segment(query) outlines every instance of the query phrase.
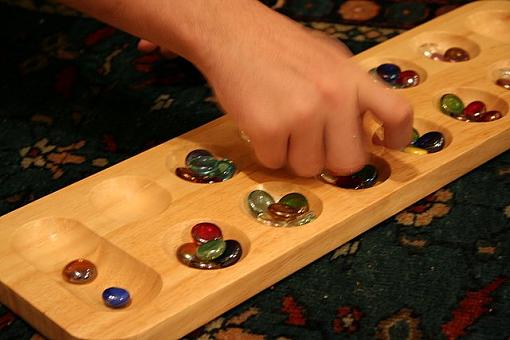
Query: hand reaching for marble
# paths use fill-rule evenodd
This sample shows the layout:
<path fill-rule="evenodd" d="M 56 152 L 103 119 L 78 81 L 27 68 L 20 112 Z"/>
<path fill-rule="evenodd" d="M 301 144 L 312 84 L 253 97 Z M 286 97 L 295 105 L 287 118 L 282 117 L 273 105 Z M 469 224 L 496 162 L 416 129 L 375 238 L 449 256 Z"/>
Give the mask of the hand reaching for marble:
<path fill-rule="evenodd" d="M 345 48 L 328 38 L 311 31 L 270 9 L 255 0 L 173 0 L 170 9 L 167 2 L 160 0 L 147 0 L 144 8 L 156 6 L 143 21 L 139 18 L 144 15 L 133 8 L 136 0 L 120 0 L 123 12 L 111 18 L 112 6 L 102 18 L 155 44 L 142 40 L 140 48 L 149 50 L 159 46 L 164 53 L 172 50 L 194 63 L 209 81 L 223 110 L 235 120 L 240 128 L 248 135 L 257 157 L 262 164 L 269 168 L 288 167 L 299 176 L 314 176 L 324 168 L 339 174 L 347 174 L 360 169 L 368 162 L 367 154 L 363 144 L 361 120 L 363 111 L 370 110 L 384 125 L 386 146 L 393 148 L 404 147 L 410 141 L 412 126 L 412 111 L 408 103 L 394 92 L 377 84 L 351 61 Z M 68 0 L 78 6 L 84 4 L 78 0 Z M 88 10 L 99 16 L 103 11 Z"/>

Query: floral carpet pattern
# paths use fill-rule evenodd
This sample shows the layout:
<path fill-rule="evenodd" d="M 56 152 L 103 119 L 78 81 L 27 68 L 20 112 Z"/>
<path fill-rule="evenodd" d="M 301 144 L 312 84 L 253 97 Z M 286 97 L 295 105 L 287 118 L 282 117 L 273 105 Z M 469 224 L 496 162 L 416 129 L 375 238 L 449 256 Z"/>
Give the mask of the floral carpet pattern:
<path fill-rule="evenodd" d="M 508 151 L 416 203 L 370 230 L 189 334 L 186 339 L 510 339 L 510 155 Z M 32 0 L 4 1 L 0 6 L 0 75 L 0 216 L 180 134 L 221 116 L 210 89 L 198 71 L 182 58 L 165 59 L 156 54 L 141 55 L 136 49 L 136 38 L 55 4 Z M 468 1 L 264 0 L 265 4 L 311 27 L 341 40 L 357 53 Z M 45 339 L 42 335 L 4 306 L 0 306 L 0 339 Z"/>

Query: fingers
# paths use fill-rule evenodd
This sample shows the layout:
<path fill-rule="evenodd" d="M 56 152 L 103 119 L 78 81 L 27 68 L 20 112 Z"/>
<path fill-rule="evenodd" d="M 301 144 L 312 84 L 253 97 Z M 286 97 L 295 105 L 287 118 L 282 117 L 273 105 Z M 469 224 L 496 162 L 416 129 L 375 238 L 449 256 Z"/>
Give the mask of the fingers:
<path fill-rule="evenodd" d="M 287 158 L 287 153 L 289 138 L 288 132 L 282 127 L 266 123 L 259 126 L 255 125 L 250 125 L 249 128 L 243 128 L 243 130 L 249 138 L 250 140 L 256 156 L 260 163 L 267 168 L 274 169 L 282 168 L 286 164 Z"/>
<path fill-rule="evenodd" d="M 149 53 L 154 52 L 157 48 L 158 50 L 158 46 L 149 41 L 142 39 L 138 42 L 137 49 L 142 52 L 145 53 Z"/>
<path fill-rule="evenodd" d="M 324 124 L 322 119 L 317 115 L 316 117 L 312 116 L 305 121 L 300 122 L 293 128 L 289 143 L 288 158 L 288 163 L 290 168 L 296 175 L 306 177 L 311 177 L 320 173 L 324 166 L 325 157 L 324 142 Z"/>
<path fill-rule="evenodd" d="M 358 94 L 359 104 L 362 112 L 369 110 L 378 118 L 382 121 L 384 132 L 384 140 L 385 146 L 395 149 L 399 149 L 408 145 L 411 139 L 413 123 L 413 113 L 410 104 L 391 90 L 384 87 L 369 80 L 362 83 L 363 85 L 358 86 Z"/>
<path fill-rule="evenodd" d="M 325 131 L 326 155 L 326 168 L 331 171 L 339 175 L 346 175 L 351 174 L 361 169 L 368 161 L 368 156 L 364 148 L 363 133 L 360 115 L 354 101 L 346 99 L 345 104 L 342 108 L 342 112 L 336 109 L 336 113 L 329 116 Z"/>

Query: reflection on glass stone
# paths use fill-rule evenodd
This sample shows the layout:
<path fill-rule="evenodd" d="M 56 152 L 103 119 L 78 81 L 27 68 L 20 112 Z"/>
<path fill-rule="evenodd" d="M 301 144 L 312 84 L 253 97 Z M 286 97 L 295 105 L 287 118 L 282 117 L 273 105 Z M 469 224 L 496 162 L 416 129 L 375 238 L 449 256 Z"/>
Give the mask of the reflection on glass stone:
<path fill-rule="evenodd" d="M 82 284 L 92 282 L 97 276 L 97 269 L 95 265 L 91 262 L 85 259 L 79 259 L 72 261 L 65 266 L 62 273 L 66 281 L 71 283 L 78 284 Z"/>
<path fill-rule="evenodd" d="M 131 302 L 131 298 L 129 293 L 126 289 L 117 287 L 111 287 L 104 290 L 102 294 L 103 300 L 105 304 L 109 307 L 114 308 L 121 308 L 127 306 Z"/>
<path fill-rule="evenodd" d="M 462 101 L 459 97 L 454 94 L 446 94 L 441 97 L 440 104 L 440 108 L 442 112 L 448 114 L 452 116 L 458 116 L 462 114 L 464 109 L 464 105 Z"/>

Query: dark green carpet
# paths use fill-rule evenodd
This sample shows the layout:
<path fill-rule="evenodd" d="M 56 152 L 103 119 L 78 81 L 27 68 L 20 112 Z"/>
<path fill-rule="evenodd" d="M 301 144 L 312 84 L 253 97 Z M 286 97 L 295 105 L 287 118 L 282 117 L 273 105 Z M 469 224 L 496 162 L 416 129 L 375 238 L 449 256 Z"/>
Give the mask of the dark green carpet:
<path fill-rule="evenodd" d="M 266 338 L 271 339 L 364 339 L 369 338 L 392 339 L 508 339 L 510 331 L 510 153 L 507 152 L 472 172 L 268 289 L 192 333 L 187 338 L 212 339 Z M 183 59 L 165 60 L 156 55 L 143 55 L 136 51 L 136 39 L 91 19 L 53 14 L 51 7 L 44 7 L 42 12 L 0 5 L 0 72 L 2 76 L 0 98 L 0 215 L 5 213 L 220 116 L 220 112 L 211 99 L 211 92 L 198 72 Z M 386 2 L 323 0 L 265 0 L 266 4 L 312 27 L 323 30 L 347 43 L 355 52 L 359 52 L 467 1 L 398 1 Z M 42 337 L 21 319 L 0 305 L 0 339 L 37 339 Z M 35 6 L 42 7 L 42 2 L 35 1 Z"/>

